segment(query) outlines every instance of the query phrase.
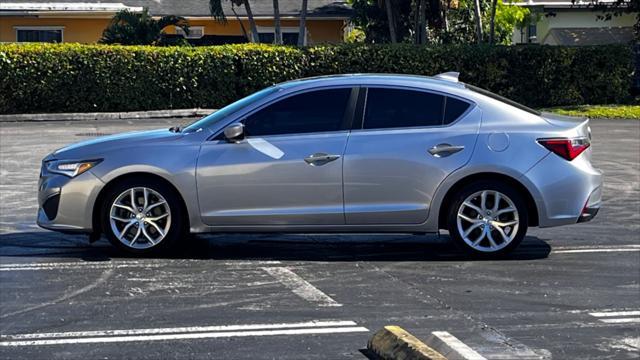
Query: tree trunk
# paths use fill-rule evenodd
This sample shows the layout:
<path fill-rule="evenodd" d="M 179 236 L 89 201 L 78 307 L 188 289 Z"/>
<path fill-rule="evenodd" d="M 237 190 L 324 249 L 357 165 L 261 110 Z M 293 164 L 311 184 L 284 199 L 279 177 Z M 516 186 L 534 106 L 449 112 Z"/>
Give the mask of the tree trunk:
<path fill-rule="evenodd" d="M 482 21 L 481 16 L 480 1 L 478 0 L 474 0 L 474 10 L 476 23 L 477 41 L 479 45 L 482 41 Z"/>
<path fill-rule="evenodd" d="M 299 25 L 299 29 L 298 46 L 301 47 L 305 45 L 306 31 L 306 24 L 307 6 L 308 0 L 302 0 L 302 7 L 300 15 Z"/>
<path fill-rule="evenodd" d="M 281 26 L 279 8 L 279 0 L 273 0 L 274 16 L 275 38 L 275 44 L 282 45 L 283 43 L 283 39 L 282 37 Z"/>
<path fill-rule="evenodd" d="M 419 0 L 420 5 L 419 6 L 420 11 L 419 16 L 419 25 L 420 33 L 419 44 L 423 45 L 426 44 L 427 40 L 427 31 L 426 26 L 427 28 L 426 19 L 426 0 Z"/>
<path fill-rule="evenodd" d="M 245 27 L 239 16 L 236 11 L 233 3 L 232 2 L 231 7 L 232 11 L 234 15 L 239 23 L 244 37 L 250 42 L 251 40 L 249 37 Z"/>
<path fill-rule="evenodd" d="M 495 31 L 495 18 L 496 14 L 497 0 L 493 0 L 492 3 L 491 13 L 490 24 L 489 43 L 494 45 Z"/>
<path fill-rule="evenodd" d="M 385 0 L 385 5 L 387 16 L 388 23 L 389 27 L 389 31 L 390 35 L 391 43 L 397 43 L 397 39 L 395 23 L 395 19 L 393 13 L 392 5 L 391 0 Z"/>
<path fill-rule="evenodd" d="M 259 37 L 257 28 L 251 9 L 250 5 L 249 0 L 244 0 L 243 2 L 247 15 L 251 30 L 251 42 L 256 43 L 260 42 L 259 41 Z"/>

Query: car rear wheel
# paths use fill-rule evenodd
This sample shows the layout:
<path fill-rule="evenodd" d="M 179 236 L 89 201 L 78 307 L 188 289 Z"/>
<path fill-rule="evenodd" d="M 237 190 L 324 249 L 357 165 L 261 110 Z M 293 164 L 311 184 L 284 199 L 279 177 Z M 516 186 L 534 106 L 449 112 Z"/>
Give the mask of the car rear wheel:
<path fill-rule="evenodd" d="M 105 198 L 101 212 L 102 216 L 103 230 L 112 244 L 121 249 L 131 253 L 142 254 L 160 252 L 173 246 L 184 233 L 183 220 L 179 199 L 174 190 L 162 182 L 149 179 L 124 181 L 111 188 Z"/>
<path fill-rule="evenodd" d="M 479 181 L 465 186 L 455 197 L 448 216 L 448 229 L 455 244 L 462 250 L 472 255 L 488 257 L 505 255 L 517 247 L 526 235 L 528 220 L 527 208 L 521 195 L 508 184 Z"/>

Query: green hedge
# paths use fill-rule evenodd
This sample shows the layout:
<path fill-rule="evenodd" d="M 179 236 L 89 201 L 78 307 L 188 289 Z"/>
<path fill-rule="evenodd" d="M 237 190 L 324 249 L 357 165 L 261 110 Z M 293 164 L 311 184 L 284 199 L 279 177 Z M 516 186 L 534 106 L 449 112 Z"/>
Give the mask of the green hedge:
<path fill-rule="evenodd" d="M 0 44 L 0 113 L 120 111 L 197 107 L 218 108 L 238 98 L 271 84 L 295 78 L 327 74 L 366 72 L 386 72 L 430 75 L 447 71 L 459 71 L 463 81 L 485 88 L 533 107 L 544 107 L 593 103 L 625 103 L 631 101 L 630 88 L 633 69 L 632 50 L 625 46 L 572 47 L 526 46 L 454 46 L 420 47 L 408 45 L 364 45 L 318 46 L 303 49 L 250 44 L 209 47 L 168 47 L 83 45 L 73 44 Z"/>

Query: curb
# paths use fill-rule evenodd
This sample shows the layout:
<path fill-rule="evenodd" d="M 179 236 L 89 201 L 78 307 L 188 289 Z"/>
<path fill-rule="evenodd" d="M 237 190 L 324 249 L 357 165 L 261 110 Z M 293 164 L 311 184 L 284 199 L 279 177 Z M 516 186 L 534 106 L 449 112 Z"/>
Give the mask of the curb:
<path fill-rule="evenodd" d="M 214 109 L 207 109 L 196 108 L 192 109 L 155 110 L 151 111 L 115 112 L 70 113 L 56 113 L 34 114 L 8 114 L 0 115 L 0 122 L 17 122 L 52 121 L 80 121 L 103 120 L 138 119 L 163 118 L 186 117 L 199 117 L 208 115 L 216 110 Z"/>
<path fill-rule="evenodd" d="M 387 360 L 402 360 L 406 359 L 425 360 L 448 360 L 444 356 L 437 352 L 403 329 L 398 326 L 386 326 L 374 334 L 367 344 L 367 349 L 382 359 Z"/>

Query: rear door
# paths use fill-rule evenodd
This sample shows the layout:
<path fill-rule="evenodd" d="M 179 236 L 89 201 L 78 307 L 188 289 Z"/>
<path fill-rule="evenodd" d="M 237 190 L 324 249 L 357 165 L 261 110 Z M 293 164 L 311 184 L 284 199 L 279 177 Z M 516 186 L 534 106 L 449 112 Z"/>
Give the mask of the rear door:
<path fill-rule="evenodd" d="M 344 157 L 344 194 L 346 223 L 350 225 L 371 224 L 421 224 L 427 219 L 432 198 L 438 186 L 449 174 L 469 161 L 476 141 L 481 115 L 480 110 L 470 101 L 453 96 L 412 88 L 370 87 L 366 92 L 362 122 L 350 135 Z"/>

